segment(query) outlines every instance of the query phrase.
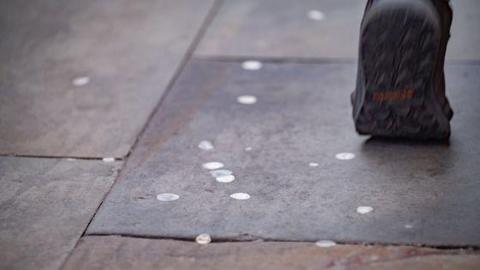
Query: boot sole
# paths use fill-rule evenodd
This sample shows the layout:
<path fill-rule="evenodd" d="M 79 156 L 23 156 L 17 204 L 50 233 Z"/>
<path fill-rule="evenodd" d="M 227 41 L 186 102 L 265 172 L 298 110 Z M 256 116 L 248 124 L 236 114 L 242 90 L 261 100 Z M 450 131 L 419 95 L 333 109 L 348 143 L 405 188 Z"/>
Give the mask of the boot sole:
<path fill-rule="evenodd" d="M 433 6 L 418 0 L 413 4 L 408 1 L 397 1 L 388 2 L 371 11 L 366 17 L 361 30 L 359 69 L 360 73 L 356 99 L 359 103 L 354 113 L 355 125 L 358 133 L 384 137 L 395 137 L 417 139 L 447 139 L 450 135 L 450 129 L 449 120 L 436 100 L 434 90 L 434 74 L 439 50 L 441 29 L 438 20 L 432 12 Z"/>

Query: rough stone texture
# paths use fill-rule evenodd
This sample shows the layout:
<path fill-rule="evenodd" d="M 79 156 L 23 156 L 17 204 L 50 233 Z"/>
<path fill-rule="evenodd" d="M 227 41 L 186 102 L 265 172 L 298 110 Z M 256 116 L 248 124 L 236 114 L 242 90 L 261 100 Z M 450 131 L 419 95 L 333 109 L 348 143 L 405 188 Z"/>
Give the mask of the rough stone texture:
<path fill-rule="evenodd" d="M 291 270 L 300 269 L 377 269 L 399 270 L 410 269 L 434 270 L 443 269 L 457 269 L 461 270 L 476 269 L 480 266 L 480 256 L 476 253 L 461 251 L 453 251 L 401 246 L 397 247 L 365 246 L 342 245 L 330 248 L 320 248 L 311 243 L 283 243 L 261 242 L 227 243 L 214 243 L 207 246 L 201 246 L 195 243 L 189 242 L 166 240 L 155 240 L 106 236 L 108 237 L 83 237 L 65 266 L 64 270 L 137 269 L 209 269 L 273 269 L 278 270 L 287 269 Z"/>
<path fill-rule="evenodd" d="M 59 268 L 82 234 L 109 188 L 113 182 L 120 164 L 119 162 L 108 163 L 81 160 L 73 161 L 50 159 L 16 158 L 0 157 L 0 269 L 16 270 L 43 269 L 47 270 Z"/>
<path fill-rule="evenodd" d="M 301 0 L 297 1 L 283 0 L 265 0 L 261 1 L 251 0 L 238 1 L 234 0 L 225 0 L 223 6 L 196 52 L 197 55 L 206 56 L 278 57 L 309 58 L 313 57 L 326 58 L 356 58 L 358 50 L 358 36 L 361 18 L 366 1 L 352 0 Z M 448 52 L 448 58 L 465 60 L 480 59 L 480 0 L 460 0 L 453 2 L 455 13 L 451 41 Z M 313 21 L 307 17 L 309 10 L 321 10 L 325 15 L 325 19 L 321 21 Z"/>
<path fill-rule="evenodd" d="M 213 0 L 200 1 L 192 0 L 145 0 L 141 1 L 119 0 L 92 0 L 76 1 L 38 0 L 34 1 L 17 0 L 0 2 L 0 31 L 2 37 L 0 43 L 0 124 L 0 154 L 10 154 L 48 156 L 117 157 L 126 155 L 182 60 L 212 5 Z M 87 75 L 92 82 L 82 87 L 72 86 L 72 79 Z"/>
<path fill-rule="evenodd" d="M 163 105 L 154 117 L 129 160 L 122 175 L 88 229 L 89 234 L 115 234 L 191 238 L 201 233 L 208 233 L 219 239 L 246 239 L 255 238 L 312 241 L 321 238 L 350 242 L 410 243 L 449 246 L 480 245 L 480 198 L 477 193 L 480 188 L 478 160 L 480 156 L 480 132 L 478 106 L 480 102 L 480 65 L 450 65 L 447 69 L 447 82 L 452 104 L 456 112 L 452 128 L 453 134 L 450 145 L 377 140 L 359 136 L 354 132 L 348 95 L 354 87 L 355 64 L 267 64 L 259 71 L 243 71 L 239 63 L 196 60 L 189 64 Z M 236 181 L 229 184 L 218 183 L 201 165 L 209 161 L 221 161 L 236 175 Z M 177 193 L 182 197 L 176 202 L 163 203 L 156 200 L 154 195 L 166 192 Z M 258 96 L 258 103 L 249 106 L 236 103 L 237 96 L 246 94 Z M 214 151 L 201 151 L 196 145 L 203 140 L 211 140 L 216 147 Z M 252 196 L 250 200 L 239 202 L 228 197 L 235 192 L 247 192 Z M 353 152 L 357 157 L 349 161 L 336 160 L 335 155 L 340 152 Z M 356 214 L 356 207 L 365 205 L 374 207 L 374 211 L 366 215 Z M 319 163 L 319 167 L 309 167 L 310 161 Z M 243 151 L 247 147 L 252 147 L 252 151 Z M 408 224 L 414 228 L 404 228 Z"/>

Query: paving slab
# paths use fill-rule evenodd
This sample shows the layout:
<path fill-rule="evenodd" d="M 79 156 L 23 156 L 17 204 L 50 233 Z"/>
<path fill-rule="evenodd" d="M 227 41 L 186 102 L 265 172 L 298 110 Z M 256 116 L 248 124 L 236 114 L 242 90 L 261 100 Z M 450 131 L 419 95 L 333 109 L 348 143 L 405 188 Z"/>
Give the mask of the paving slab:
<path fill-rule="evenodd" d="M 341 245 L 328 248 L 320 248 L 311 243 L 252 242 L 234 243 L 214 243 L 207 246 L 201 246 L 196 243 L 181 241 L 144 239 L 113 236 L 89 236 L 81 239 L 79 244 L 65 265 L 64 270 L 78 270 L 123 269 L 229 269 L 273 269 L 278 270 L 287 269 L 291 270 L 300 269 L 390 269 L 396 270 L 411 269 L 433 270 L 442 269 L 477 269 L 480 264 L 480 256 L 476 253 L 469 251 L 459 251 L 400 246 L 396 247 Z"/>
<path fill-rule="evenodd" d="M 143 1 L 115 0 L 97 1 L 93 0 L 77 1 L 38 0 L 34 1 L 19 0 L 15 1 L 1 1 L 0 6 L 0 29 L 2 37 L 0 44 L 0 116 L 0 154 L 47 156 L 104 157 L 122 157 L 127 154 L 180 64 L 215 0 L 198 1 L 194 0 L 147 0 Z"/>
<path fill-rule="evenodd" d="M 94 161 L 78 160 L 74 161 L 51 159 L 0 157 L 0 269 L 16 270 L 41 269 L 50 270 L 59 268 L 72 250 L 84 231 L 99 205 L 112 184 L 120 166 L 120 162 L 105 163 L 101 161 Z"/>
<path fill-rule="evenodd" d="M 125 171 L 102 206 L 88 230 L 88 234 L 115 234 L 166 237 L 192 238 L 201 233 L 209 233 L 216 239 L 240 240 L 261 238 L 265 239 L 311 241 L 322 238 L 345 242 L 369 242 L 419 244 L 449 246 L 480 245 L 480 185 L 478 160 L 480 156 L 480 132 L 478 106 L 480 102 L 480 65 L 448 65 L 447 70 L 448 93 L 456 113 L 450 145 L 377 140 L 359 136 L 354 132 L 349 95 L 354 87 L 356 68 L 354 64 L 324 64 L 264 63 L 263 68 L 255 71 L 242 69 L 242 63 L 194 60 L 188 66 L 158 112 L 153 118 L 127 163 Z M 218 183 L 201 164 L 212 161 L 221 162 L 237 177 L 232 183 Z M 163 193 L 173 193 L 180 196 L 179 200 L 166 202 L 157 200 L 156 196 Z M 237 103 L 237 96 L 254 95 L 258 102 L 249 105 Z M 211 141 L 215 149 L 208 151 L 196 147 L 203 140 Z M 249 193 L 250 200 L 236 200 L 229 197 L 235 193 Z M 373 207 L 373 211 L 364 215 L 357 212 L 359 206 Z M 342 152 L 356 155 L 352 160 L 338 160 L 353 156 Z"/>
<path fill-rule="evenodd" d="M 267 0 L 263 1 L 247 0 L 242 1 L 230 0 L 225 0 L 223 5 L 196 52 L 200 56 L 238 56 L 247 57 L 336 58 L 356 58 L 358 50 L 358 36 L 361 18 L 367 0 L 301 0 L 297 1 L 281 0 Z M 460 0 L 452 1 L 455 14 L 454 18 L 451 41 L 448 52 L 448 59 L 463 60 L 480 59 L 480 2 L 476 0 Z"/>

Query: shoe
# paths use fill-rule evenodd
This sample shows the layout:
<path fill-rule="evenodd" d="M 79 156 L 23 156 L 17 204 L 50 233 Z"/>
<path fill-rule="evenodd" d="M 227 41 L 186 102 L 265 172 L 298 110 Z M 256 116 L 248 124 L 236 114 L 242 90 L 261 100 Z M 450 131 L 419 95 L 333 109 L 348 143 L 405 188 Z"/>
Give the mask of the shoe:
<path fill-rule="evenodd" d="M 444 65 L 446 49 L 450 33 L 452 13 L 448 0 L 368 0 L 361 26 L 357 80 L 356 88 L 351 97 L 355 126 L 358 133 L 382 137 L 418 139 L 448 139 L 450 135 L 450 122 L 453 112 L 445 95 Z"/>

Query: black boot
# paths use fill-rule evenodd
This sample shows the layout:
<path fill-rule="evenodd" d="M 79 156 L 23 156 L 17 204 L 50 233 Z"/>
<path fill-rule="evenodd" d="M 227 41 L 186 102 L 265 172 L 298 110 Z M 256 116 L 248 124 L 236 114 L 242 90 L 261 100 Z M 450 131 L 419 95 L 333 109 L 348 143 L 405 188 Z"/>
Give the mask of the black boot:
<path fill-rule="evenodd" d="M 360 134 L 367 134 L 384 137 L 398 137 L 418 139 L 447 139 L 450 135 L 450 121 L 453 115 L 445 94 L 444 64 L 446 50 L 452 18 L 452 11 L 447 0 L 370 0 L 367 4 L 361 26 L 360 38 L 359 59 L 356 90 L 352 95 L 353 113 L 356 129 Z"/>

